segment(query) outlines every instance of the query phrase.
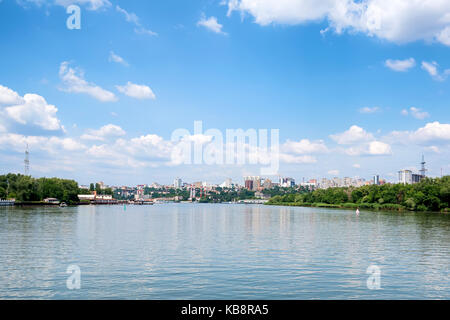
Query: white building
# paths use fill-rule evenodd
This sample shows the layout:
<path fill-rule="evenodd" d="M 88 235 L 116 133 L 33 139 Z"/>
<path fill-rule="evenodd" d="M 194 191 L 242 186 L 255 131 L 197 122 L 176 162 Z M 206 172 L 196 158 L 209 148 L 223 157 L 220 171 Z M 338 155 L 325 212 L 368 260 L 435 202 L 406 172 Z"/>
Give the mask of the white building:
<path fill-rule="evenodd" d="M 413 182 L 413 174 L 411 170 L 401 170 L 403 171 L 399 171 L 399 183 L 406 184 L 412 184 Z"/>
<path fill-rule="evenodd" d="M 178 189 L 182 188 L 182 179 L 178 178 L 177 177 L 174 181 L 174 188 Z"/>

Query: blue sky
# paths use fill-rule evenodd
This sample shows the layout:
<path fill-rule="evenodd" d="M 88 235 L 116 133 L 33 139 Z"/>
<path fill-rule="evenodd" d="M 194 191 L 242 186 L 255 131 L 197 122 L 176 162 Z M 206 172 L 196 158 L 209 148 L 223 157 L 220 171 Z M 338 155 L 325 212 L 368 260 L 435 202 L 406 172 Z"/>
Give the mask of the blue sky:
<path fill-rule="evenodd" d="M 230 129 L 279 129 L 283 155 L 278 173 L 298 179 L 343 176 L 370 178 L 374 172 L 391 181 L 396 181 L 396 171 L 406 168 L 417 169 L 423 152 L 426 156 L 432 176 L 450 172 L 450 107 L 450 5 L 443 1 L 368 0 L 364 1 L 328 0 L 319 8 L 310 0 L 285 0 L 280 8 L 275 0 L 186 1 L 28 0 L 2 0 L 0 4 L 0 155 L 1 172 L 23 172 L 23 153 L 28 142 L 31 153 L 31 175 L 36 176 L 55 176 L 73 178 L 83 184 L 101 180 L 109 184 L 170 183 L 177 175 L 188 181 L 204 180 L 218 184 L 229 176 L 240 183 L 244 174 L 258 175 L 258 168 L 248 166 L 168 165 L 171 133 L 178 128 L 193 130 L 194 121 L 201 120 L 205 128 Z M 66 26 L 68 4 L 77 4 L 81 9 L 81 30 L 69 30 Z"/>

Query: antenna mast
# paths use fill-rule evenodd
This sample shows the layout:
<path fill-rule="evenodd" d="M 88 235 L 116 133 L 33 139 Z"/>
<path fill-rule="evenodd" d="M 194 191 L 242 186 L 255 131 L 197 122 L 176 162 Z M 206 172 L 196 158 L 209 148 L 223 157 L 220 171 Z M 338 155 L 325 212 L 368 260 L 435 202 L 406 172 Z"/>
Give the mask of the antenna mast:
<path fill-rule="evenodd" d="M 30 165 L 29 157 L 28 142 L 27 145 L 25 153 L 24 167 L 25 171 L 24 169 L 25 176 L 28 176 L 29 175 L 29 171 Z"/>
<path fill-rule="evenodd" d="M 426 163 L 424 157 L 424 155 L 422 155 L 422 157 L 421 168 L 420 173 L 422 177 L 426 177 L 426 172 L 428 171 L 425 167 Z"/>

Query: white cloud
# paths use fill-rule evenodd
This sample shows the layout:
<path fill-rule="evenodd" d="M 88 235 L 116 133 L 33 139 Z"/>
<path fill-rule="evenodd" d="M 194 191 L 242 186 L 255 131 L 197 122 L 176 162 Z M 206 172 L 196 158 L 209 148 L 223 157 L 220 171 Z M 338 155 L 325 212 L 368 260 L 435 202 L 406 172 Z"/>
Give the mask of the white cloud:
<path fill-rule="evenodd" d="M 330 175 L 337 176 L 341 173 L 340 172 L 339 170 L 332 170 L 328 171 L 329 176 Z"/>
<path fill-rule="evenodd" d="M 374 138 L 372 134 L 367 132 L 362 128 L 358 126 L 354 125 L 348 130 L 342 133 L 333 135 L 330 135 L 330 138 L 334 140 L 336 142 L 341 145 L 345 145 L 369 141 L 369 140 L 373 140 Z"/>
<path fill-rule="evenodd" d="M 111 3 L 107 0 L 55 0 L 55 3 L 62 6 L 66 7 L 73 4 L 87 5 L 89 10 L 97 10 L 102 8 L 111 6 Z M 30 0 L 26 0 L 29 1 L 30 3 Z"/>
<path fill-rule="evenodd" d="M 413 144 L 417 145 L 430 146 L 435 146 L 441 144 L 450 144 L 450 124 L 442 124 L 438 122 L 433 122 L 427 124 L 423 127 L 415 131 L 394 131 L 384 138 L 384 139 L 394 143 L 409 145 Z"/>
<path fill-rule="evenodd" d="M 5 108 L 5 112 L 9 118 L 13 119 L 14 121 L 23 125 L 35 125 L 45 130 L 54 131 L 61 130 L 63 129 L 58 118 L 56 116 L 58 109 L 53 105 L 49 105 L 43 97 L 35 94 L 26 94 L 23 99 L 24 100 L 23 104 L 16 105 Z"/>
<path fill-rule="evenodd" d="M 110 52 L 109 61 L 112 62 L 113 62 L 121 64 L 125 66 L 129 66 L 129 65 L 123 58 L 116 54 L 112 51 Z"/>
<path fill-rule="evenodd" d="M 135 138 L 129 140 L 119 139 L 113 144 L 97 145 L 92 146 L 87 152 L 89 156 L 94 158 L 103 163 L 107 163 L 114 166 L 139 168 L 148 167 L 155 167 L 161 165 L 168 165 L 170 161 L 172 148 L 172 143 L 163 139 L 162 137 L 152 134 Z"/>
<path fill-rule="evenodd" d="M 388 155 L 392 154 L 392 151 L 390 145 L 386 143 L 378 141 L 374 141 L 369 144 L 369 149 L 368 154 L 371 155 Z"/>
<path fill-rule="evenodd" d="M 139 18 L 135 13 L 130 13 L 123 9 L 119 6 L 117 4 L 116 8 L 116 12 L 117 11 L 123 14 L 124 14 L 125 17 L 127 22 L 130 22 L 135 24 L 139 26 L 140 25 Z"/>
<path fill-rule="evenodd" d="M 439 41 L 445 45 L 450 46 L 450 27 L 447 27 L 439 33 L 437 37 L 438 41 Z"/>
<path fill-rule="evenodd" d="M 294 141 L 288 140 L 283 144 L 281 148 L 283 152 L 297 154 L 307 154 L 320 153 L 324 153 L 328 152 L 328 149 L 322 140 L 313 142 L 307 139 L 303 139 L 299 141 Z"/>
<path fill-rule="evenodd" d="M 118 137 L 126 135 L 126 132 L 119 126 L 111 124 L 109 124 L 102 127 L 98 130 L 88 130 L 87 133 L 81 136 L 81 139 L 86 140 L 92 140 L 103 141 L 108 138 L 111 138 Z"/>
<path fill-rule="evenodd" d="M 434 123 L 429 123 L 424 127 L 419 129 L 412 134 L 411 138 L 416 141 L 423 142 L 450 142 L 450 124 L 442 124 L 438 122 L 432 122 Z"/>
<path fill-rule="evenodd" d="M 426 71 L 433 77 L 434 77 L 438 76 L 438 72 L 437 70 L 438 64 L 434 61 L 430 63 L 425 61 L 423 62 L 422 63 L 422 68 Z"/>
<path fill-rule="evenodd" d="M 117 97 L 113 93 L 102 88 L 92 83 L 88 83 L 84 78 L 83 73 L 79 73 L 74 69 L 69 67 L 69 62 L 62 62 L 60 68 L 59 75 L 66 88 L 62 89 L 64 91 L 74 93 L 82 93 L 87 94 L 96 99 L 102 102 L 112 102 L 117 101 Z"/>
<path fill-rule="evenodd" d="M 289 154 L 281 153 L 280 152 L 279 157 L 280 161 L 290 164 L 312 164 L 317 163 L 317 159 L 315 157 L 307 155 L 301 156 L 297 156 Z"/>
<path fill-rule="evenodd" d="M 429 62 L 423 61 L 422 64 L 422 69 L 426 71 L 432 78 L 438 81 L 444 81 L 450 73 L 450 69 L 445 70 L 442 74 L 439 71 L 439 66 L 437 62 L 433 61 L 434 62 Z"/>
<path fill-rule="evenodd" d="M 139 28 L 135 28 L 134 30 L 136 34 L 147 35 L 154 36 L 158 36 L 158 33 L 155 32 L 149 29 L 148 29 L 141 27 Z"/>
<path fill-rule="evenodd" d="M 16 92 L 4 86 L 0 85 L 0 105 L 7 105 L 18 104 L 23 103 L 23 98 Z"/>
<path fill-rule="evenodd" d="M 410 59 L 402 60 L 394 60 L 390 59 L 386 60 L 385 65 L 387 67 L 394 71 L 399 72 L 405 72 L 414 67 L 415 67 L 416 63 L 414 58 L 408 58 Z"/>
<path fill-rule="evenodd" d="M 6 132 L 7 122 L 12 121 L 21 125 L 36 126 L 44 130 L 53 131 L 63 131 L 64 129 L 56 115 L 58 110 L 54 105 L 49 105 L 42 96 L 35 94 L 27 94 L 23 97 L 11 89 L 0 85 L 0 104 L 6 105 L 5 109 L 0 109 L 0 113 L 2 122 L 0 125 L 4 129 L 0 131 Z"/>
<path fill-rule="evenodd" d="M 121 13 L 125 16 L 126 21 L 131 23 L 135 25 L 137 27 L 133 30 L 136 34 L 140 34 L 154 36 L 155 36 L 159 35 L 155 32 L 149 29 L 144 28 L 140 22 L 140 20 L 138 16 L 134 13 L 130 13 L 124 9 L 117 5 L 115 10 Z"/>
<path fill-rule="evenodd" d="M 156 99 L 156 97 L 151 88 L 145 85 L 139 85 L 128 82 L 126 85 L 122 86 L 116 86 L 117 90 L 122 93 L 130 97 L 138 99 Z"/>
<path fill-rule="evenodd" d="M 402 115 L 407 116 L 410 114 L 415 118 L 419 120 L 423 120 L 426 118 L 430 117 L 429 113 L 421 110 L 421 109 L 413 107 L 412 106 L 409 110 L 405 109 L 401 111 Z"/>
<path fill-rule="evenodd" d="M 392 150 L 390 145 L 386 143 L 379 141 L 373 141 L 371 142 L 365 143 L 351 147 L 345 150 L 345 154 L 352 156 L 373 156 L 390 155 L 392 154 Z"/>
<path fill-rule="evenodd" d="M 201 26 L 206 28 L 210 30 L 215 33 L 226 35 L 226 33 L 222 31 L 223 25 L 219 24 L 217 18 L 213 16 L 208 18 L 204 17 L 206 16 L 201 16 L 203 17 L 197 22 L 197 26 Z"/>
<path fill-rule="evenodd" d="M 353 168 L 360 169 L 361 167 L 361 165 L 359 164 L 355 164 L 354 163 Z"/>
<path fill-rule="evenodd" d="M 341 34 L 345 30 L 359 32 L 397 43 L 405 43 L 419 40 L 432 41 L 438 41 L 445 45 L 450 45 L 450 1 L 444 0 L 340 0 L 324 0 L 320 1 L 312 0 L 227 0 L 229 10 L 228 14 L 237 11 L 250 14 L 255 18 L 255 22 L 261 25 L 278 24 L 296 25 L 312 21 L 320 22 L 327 19 L 330 28 Z"/>
<path fill-rule="evenodd" d="M 364 107 L 360 109 L 359 112 L 363 114 L 371 114 L 379 112 L 381 110 L 380 107 Z"/>
<path fill-rule="evenodd" d="M 436 146 L 429 146 L 431 147 L 427 147 L 426 150 L 430 151 L 437 154 L 440 154 L 441 152 L 440 148 Z"/>
<path fill-rule="evenodd" d="M 38 136 L 26 136 L 18 134 L 9 133 L 7 134 L 0 134 L 0 149 L 13 150 L 17 152 L 23 152 L 25 146 L 28 144 L 29 148 L 33 150 L 38 150 L 47 152 L 55 155 L 59 155 L 61 151 L 66 151 L 70 152 L 79 151 L 86 149 L 86 146 L 79 142 L 71 138 L 48 137 Z"/>

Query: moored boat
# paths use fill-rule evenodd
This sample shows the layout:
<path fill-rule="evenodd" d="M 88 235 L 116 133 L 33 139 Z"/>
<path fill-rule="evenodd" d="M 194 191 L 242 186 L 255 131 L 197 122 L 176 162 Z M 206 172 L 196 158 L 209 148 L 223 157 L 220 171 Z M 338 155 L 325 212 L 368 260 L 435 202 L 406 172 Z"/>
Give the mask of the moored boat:
<path fill-rule="evenodd" d="M 12 200 L 0 200 L 0 206 L 13 206 L 15 205 L 15 201 L 14 199 Z"/>

